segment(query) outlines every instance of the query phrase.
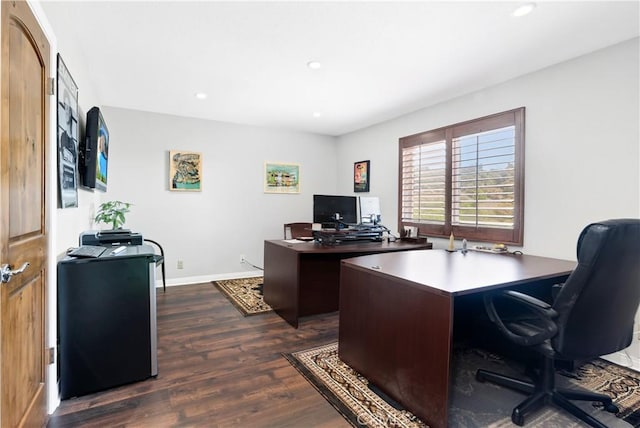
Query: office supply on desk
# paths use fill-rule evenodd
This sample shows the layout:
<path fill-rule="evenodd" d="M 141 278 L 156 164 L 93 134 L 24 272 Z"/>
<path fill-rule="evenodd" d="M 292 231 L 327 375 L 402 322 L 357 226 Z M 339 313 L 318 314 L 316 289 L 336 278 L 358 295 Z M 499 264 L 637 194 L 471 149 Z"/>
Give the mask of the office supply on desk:
<path fill-rule="evenodd" d="M 453 232 L 452 231 L 449 238 L 449 242 L 447 250 L 448 251 L 452 252 L 455 251 L 454 236 Z"/>
<path fill-rule="evenodd" d="M 126 247 L 124 246 L 120 246 L 112 250 L 110 254 L 113 255 L 117 255 L 121 253 L 126 250 Z"/>
<path fill-rule="evenodd" d="M 478 299 L 484 292 L 516 285 L 522 289 L 550 288 L 552 284 L 564 281 L 575 266 L 575 262 L 534 256 L 509 254 L 500 256 L 478 252 L 461 253 L 442 250 L 421 250 L 368 255 L 341 261 L 339 292 L 339 357 L 347 364 L 430 426 L 436 428 L 448 427 L 448 413 L 451 360 L 454 334 L 468 334 L 462 325 L 454 324 L 455 316 L 466 313 L 460 303 Z"/>
<path fill-rule="evenodd" d="M 341 245 L 357 242 L 382 242 L 384 233 L 389 231 L 384 225 L 374 225 L 360 224 L 350 227 L 346 226 L 342 228 L 334 229 L 325 229 L 318 231 L 313 231 L 313 235 L 316 241 L 321 244 L 330 246 Z"/>
<path fill-rule="evenodd" d="M 632 343 L 634 320 L 640 301 L 639 277 L 640 278 L 640 219 L 620 219 L 591 224 L 582 231 L 578 240 L 577 249 L 578 265 L 561 287 L 551 305 L 527 295 L 510 290 L 505 290 L 485 295 L 485 305 L 488 316 L 508 340 L 540 354 L 543 358 L 543 364 L 534 382 L 528 382 L 484 370 L 478 370 L 476 376 L 479 381 L 487 381 L 528 394 L 527 399 L 513 409 L 512 420 L 516 425 L 524 425 L 525 416 L 546 404 L 555 404 L 593 427 L 607 427 L 568 400 L 577 400 L 601 403 L 606 411 L 617 414 L 618 410 L 608 395 L 557 388 L 555 382 L 555 360 L 588 360 L 624 349 Z M 496 300 L 508 301 L 510 312 L 508 318 L 496 310 Z"/>
<path fill-rule="evenodd" d="M 85 245 L 72 250 L 67 253 L 68 256 L 83 258 L 96 258 L 101 256 L 106 250 L 107 248 L 100 246 Z"/>
<path fill-rule="evenodd" d="M 492 253 L 500 254 L 507 253 L 509 252 L 508 247 L 503 244 L 499 244 L 502 246 L 498 246 L 498 244 L 495 245 L 491 247 L 485 246 L 475 246 L 471 249 L 474 251 L 478 251 Z"/>
<path fill-rule="evenodd" d="M 79 236 L 79 242 L 81 246 L 101 246 L 106 248 L 114 246 L 141 245 L 146 242 L 155 245 L 159 250 L 160 254 L 154 256 L 156 265 L 160 265 L 162 275 L 163 291 L 166 292 L 166 279 L 165 268 L 164 251 L 161 245 L 157 242 L 150 239 L 146 239 L 139 233 L 135 233 L 128 229 L 117 229 L 113 230 L 101 230 L 103 231 L 91 230 L 82 232 Z"/>
<path fill-rule="evenodd" d="M 101 245 L 105 246 L 126 245 L 143 245 L 143 238 L 141 234 L 132 232 L 127 229 L 117 229 L 115 230 L 105 230 L 101 231 L 91 230 L 82 232 L 79 237 L 79 241 L 80 245 Z"/>

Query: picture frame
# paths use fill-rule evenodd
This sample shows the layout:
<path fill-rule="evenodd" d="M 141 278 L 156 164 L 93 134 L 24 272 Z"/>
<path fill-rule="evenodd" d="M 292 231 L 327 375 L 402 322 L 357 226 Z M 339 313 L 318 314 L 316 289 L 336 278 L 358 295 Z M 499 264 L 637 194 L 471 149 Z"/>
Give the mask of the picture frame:
<path fill-rule="evenodd" d="M 78 166 L 79 140 L 79 123 L 78 88 L 67 68 L 60 54 L 57 54 L 57 67 L 56 90 L 57 96 L 56 108 L 57 116 L 57 152 L 58 180 L 58 208 L 69 208 L 78 207 L 78 185 L 79 171 Z"/>
<path fill-rule="evenodd" d="M 267 193 L 292 194 L 296 194 L 300 193 L 300 165 L 291 163 L 265 162 L 264 167 L 264 192 Z"/>
<path fill-rule="evenodd" d="M 354 162 L 354 192 L 370 192 L 370 162 L 369 160 Z"/>
<path fill-rule="evenodd" d="M 202 191 L 202 154 L 198 152 L 174 150 L 169 150 L 169 190 L 174 191 L 197 192 Z"/>

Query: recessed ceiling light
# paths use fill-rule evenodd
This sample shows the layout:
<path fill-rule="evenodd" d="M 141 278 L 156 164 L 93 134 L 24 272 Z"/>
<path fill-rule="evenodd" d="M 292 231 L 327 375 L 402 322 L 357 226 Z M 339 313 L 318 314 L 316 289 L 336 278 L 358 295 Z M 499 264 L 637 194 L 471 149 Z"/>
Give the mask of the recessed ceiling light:
<path fill-rule="evenodd" d="M 530 13 L 536 7 L 536 3 L 528 3 L 520 6 L 513 11 L 512 14 L 515 17 L 521 17 L 526 15 Z"/>
<path fill-rule="evenodd" d="M 195 97 L 198 99 L 203 100 L 207 98 L 207 94 L 205 93 L 199 92 L 195 94 Z"/>
<path fill-rule="evenodd" d="M 320 112 L 314 112 L 313 115 L 314 118 L 318 118 L 322 116 L 322 113 Z"/>
<path fill-rule="evenodd" d="M 309 69 L 316 70 L 320 68 L 321 68 L 321 63 L 317 61 L 311 61 L 307 63 L 307 66 Z"/>

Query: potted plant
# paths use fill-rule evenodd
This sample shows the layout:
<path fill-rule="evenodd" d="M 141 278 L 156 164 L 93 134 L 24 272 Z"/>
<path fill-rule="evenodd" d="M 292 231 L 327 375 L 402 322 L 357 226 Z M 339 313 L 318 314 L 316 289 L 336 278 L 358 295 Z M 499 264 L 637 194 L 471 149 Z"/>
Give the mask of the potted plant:
<path fill-rule="evenodd" d="M 132 204 L 119 201 L 109 201 L 101 204 L 94 220 L 98 223 L 110 224 L 112 226 L 112 230 L 121 229 L 125 222 L 125 215 L 129 210 L 129 209 Z"/>

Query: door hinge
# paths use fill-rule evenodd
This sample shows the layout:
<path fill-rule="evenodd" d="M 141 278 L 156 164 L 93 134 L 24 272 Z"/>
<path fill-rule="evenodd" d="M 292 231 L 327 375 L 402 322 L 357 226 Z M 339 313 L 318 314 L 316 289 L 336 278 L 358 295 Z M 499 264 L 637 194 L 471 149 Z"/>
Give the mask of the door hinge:
<path fill-rule="evenodd" d="M 46 353 L 47 363 L 45 364 L 49 365 L 54 364 L 55 360 L 55 348 L 53 347 L 49 348 L 48 348 Z"/>
<path fill-rule="evenodd" d="M 55 84 L 54 86 L 55 81 L 54 78 L 48 78 L 47 81 L 47 88 L 46 88 L 48 96 L 49 95 L 55 95 Z"/>

